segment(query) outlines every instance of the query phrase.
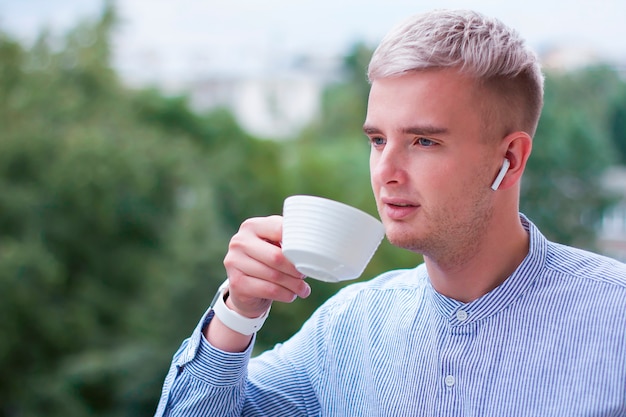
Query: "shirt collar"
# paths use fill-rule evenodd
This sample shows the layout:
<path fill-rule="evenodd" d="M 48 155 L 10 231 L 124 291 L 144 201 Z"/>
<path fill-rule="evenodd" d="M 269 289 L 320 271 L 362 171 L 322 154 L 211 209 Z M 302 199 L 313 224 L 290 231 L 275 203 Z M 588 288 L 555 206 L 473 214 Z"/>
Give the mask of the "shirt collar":
<path fill-rule="evenodd" d="M 524 228 L 529 234 L 529 252 L 517 269 L 500 285 L 488 293 L 473 301 L 466 304 L 445 296 L 435 291 L 432 285 L 428 285 L 428 291 L 438 313 L 449 319 L 451 325 L 462 325 L 478 321 L 488 317 L 506 308 L 520 298 L 531 288 L 538 276 L 545 262 L 548 246 L 548 242 L 538 229 L 527 217 L 520 213 L 520 219 Z M 459 311 L 464 312 L 459 315 Z"/>

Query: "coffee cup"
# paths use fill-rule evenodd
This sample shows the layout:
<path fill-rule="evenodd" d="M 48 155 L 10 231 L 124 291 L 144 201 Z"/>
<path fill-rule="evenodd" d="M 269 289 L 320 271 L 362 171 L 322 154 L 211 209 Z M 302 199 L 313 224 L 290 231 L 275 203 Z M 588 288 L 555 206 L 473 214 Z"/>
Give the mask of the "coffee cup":
<path fill-rule="evenodd" d="M 328 282 L 336 282 L 358 278 L 362 273 L 376 251 L 384 236 L 384 227 L 378 219 L 356 208 L 343 203 L 320 197 L 305 195 L 293 195 L 284 200 L 283 213 L 283 233 L 281 245 L 285 257 L 292 262 L 301 273 L 309 277 Z"/>

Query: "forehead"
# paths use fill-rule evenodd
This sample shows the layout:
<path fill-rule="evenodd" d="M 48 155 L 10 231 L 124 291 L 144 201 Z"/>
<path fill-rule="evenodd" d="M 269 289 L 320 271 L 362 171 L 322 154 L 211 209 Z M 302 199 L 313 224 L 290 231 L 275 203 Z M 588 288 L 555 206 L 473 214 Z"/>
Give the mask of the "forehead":
<path fill-rule="evenodd" d="M 482 118 L 481 110 L 482 106 L 477 105 L 480 98 L 478 86 L 475 80 L 460 74 L 454 69 L 420 71 L 408 73 L 401 76 L 377 79 L 372 82 L 368 105 L 365 127 L 383 130 L 405 130 L 410 126 L 427 126 L 452 132 L 456 131 L 479 129 Z"/>

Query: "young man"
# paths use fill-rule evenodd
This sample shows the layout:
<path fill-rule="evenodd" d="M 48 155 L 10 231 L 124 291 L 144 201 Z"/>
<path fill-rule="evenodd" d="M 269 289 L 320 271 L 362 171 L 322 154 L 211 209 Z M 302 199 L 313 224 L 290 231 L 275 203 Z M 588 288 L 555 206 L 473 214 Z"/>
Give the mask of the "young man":
<path fill-rule="evenodd" d="M 190 416 L 626 416 L 626 266 L 614 260 L 547 241 L 528 219 L 518 212 L 521 179 L 530 151 L 542 104 L 543 80 L 537 60 L 517 34 L 498 21 L 469 11 L 438 11 L 413 17 L 392 31 L 376 50 L 369 67 L 371 89 L 364 129 L 371 142 L 371 183 L 388 239 L 395 245 L 423 254 L 425 263 L 412 270 L 393 270 L 369 281 L 348 286 L 318 309 L 293 338 L 252 360 L 253 337 L 273 301 L 288 302 L 311 293 L 301 274 L 280 254 L 281 217 L 248 219 L 233 238 L 224 262 L 230 283 L 224 306 L 224 292 L 175 355 L 156 415 Z"/>

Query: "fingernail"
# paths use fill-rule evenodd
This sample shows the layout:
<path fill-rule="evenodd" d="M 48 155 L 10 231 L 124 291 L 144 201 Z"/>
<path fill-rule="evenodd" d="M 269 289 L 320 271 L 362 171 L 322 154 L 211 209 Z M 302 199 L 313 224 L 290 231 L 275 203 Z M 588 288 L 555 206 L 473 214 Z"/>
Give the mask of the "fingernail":
<path fill-rule="evenodd" d="M 307 298 L 311 293 L 311 287 L 307 284 L 309 283 L 305 283 L 305 296 L 302 298 Z"/>

